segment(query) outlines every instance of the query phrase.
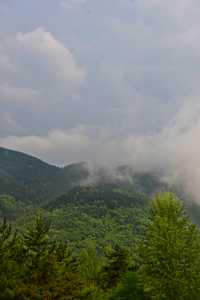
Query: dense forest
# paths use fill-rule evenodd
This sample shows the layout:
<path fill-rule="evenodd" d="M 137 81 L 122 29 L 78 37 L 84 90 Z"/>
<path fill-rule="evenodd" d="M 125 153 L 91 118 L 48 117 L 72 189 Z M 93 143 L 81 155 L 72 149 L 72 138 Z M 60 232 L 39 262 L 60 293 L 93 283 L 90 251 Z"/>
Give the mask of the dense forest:
<path fill-rule="evenodd" d="M 32 225 L 29 225 L 23 233 L 17 232 L 9 222 L 2 221 L 0 228 L 0 299 L 70 299 L 114 299 L 191 299 L 200 299 L 200 233 L 196 226 L 192 224 L 186 215 L 180 201 L 172 193 L 163 193 L 156 196 L 150 204 L 149 210 L 136 238 L 133 233 L 131 245 L 121 246 L 111 240 L 105 240 L 101 247 L 97 247 L 97 239 L 92 237 L 85 242 L 79 250 L 74 248 L 65 240 L 51 239 L 51 224 L 45 217 L 37 216 Z"/>
<path fill-rule="evenodd" d="M 200 299 L 200 232 L 196 224 L 199 218 L 199 206 L 187 200 L 185 194 L 180 201 L 173 191 L 181 195 L 178 190 L 159 181 L 159 177 L 155 174 L 135 174 L 128 166 L 119 166 L 115 179 L 109 177 L 101 170 L 95 174 L 96 181 L 89 182 L 90 175 L 84 163 L 71 165 L 64 168 L 55 167 L 30 156 L 6 149 L 0 149 L 0 299 L 35 300 L 56 299 L 77 300 L 85 299 L 96 300 L 173 299 L 193 300 Z"/>

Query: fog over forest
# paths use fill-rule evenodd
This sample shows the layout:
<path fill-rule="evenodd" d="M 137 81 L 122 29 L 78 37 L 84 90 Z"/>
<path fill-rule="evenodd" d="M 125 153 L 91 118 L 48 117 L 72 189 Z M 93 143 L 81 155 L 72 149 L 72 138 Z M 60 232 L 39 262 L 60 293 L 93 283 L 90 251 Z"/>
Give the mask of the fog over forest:
<path fill-rule="evenodd" d="M 100 0 L 20 1 L 4 1 L 0 0 L 0 145 L 5 147 L 22 151 L 39 157 L 48 162 L 62 166 L 72 162 L 86 161 L 94 165 L 105 165 L 111 167 L 122 164 L 131 164 L 137 171 L 160 172 L 165 180 L 183 184 L 185 191 L 191 193 L 198 201 L 200 176 L 199 139 L 200 132 L 199 75 L 199 48 L 200 32 L 199 19 L 200 3 L 195 0 L 162 0 Z"/>

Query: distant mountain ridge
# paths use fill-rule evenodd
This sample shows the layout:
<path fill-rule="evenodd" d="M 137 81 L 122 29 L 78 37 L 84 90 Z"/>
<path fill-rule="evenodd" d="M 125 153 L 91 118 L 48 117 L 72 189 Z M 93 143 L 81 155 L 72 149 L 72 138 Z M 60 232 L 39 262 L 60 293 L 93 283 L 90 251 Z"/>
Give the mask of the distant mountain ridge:
<path fill-rule="evenodd" d="M 84 181 L 86 185 L 90 181 L 90 177 L 94 177 L 97 184 L 102 184 L 113 183 L 118 184 L 118 186 L 126 188 L 131 186 L 136 192 L 145 194 L 151 196 L 156 192 L 165 189 L 165 185 L 159 181 L 159 178 L 153 174 L 134 174 L 132 168 L 127 166 L 120 166 L 114 170 L 115 176 L 113 177 L 106 173 L 106 170 L 99 168 L 91 175 L 85 163 L 78 163 L 69 165 L 63 168 L 51 165 L 35 157 L 16 151 L 7 149 L 0 147 L 0 194 L 8 194 L 15 197 L 17 200 L 24 201 L 36 202 L 36 204 L 46 199 L 51 200 L 67 192 L 71 189 L 82 184 Z"/>
<path fill-rule="evenodd" d="M 4 212 L 8 210 L 10 213 L 3 216 L 12 214 L 12 216 L 24 209 L 24 205 L 31 204 L 31 206 L 37 208 L 42 207 L 47 210 L 63 208 L 72 204 L 80 206 L 85 205 L 97 205 L 97 203 L 106 208 L 111 206 L 124 207 L 141 205 L 145 205 L 148 201 L 155 193 L 168 190 L 173 191 L 181 197 L 185 204 L 188 213 L 197 224 L 200 224 L 200 206 L 194 202 L 185 195 L 181 188 L 179 189 L 175 186 L 170 188 L 167 184 L 163 183 L 158 174 L 146 173 L 135 173 L 131 166 L 119 166 L 114 171 L 114 176 L 110 174 L 108 170 L 101 168 L 94 170 L 89 170 L 86 163 L 77 163 L 68 165 L 63 168 L 51 165 L 35 157 L 16 151 L 7 149 L 0 147 L 0 207 L 0 211 Z M 12 198 L 5 198 L 4 195 L 8 195 Z"/>
<path fill-rule="evenodd" d="M 36 202 L 40 201 L 47 198 L 52 198 L 66 192 L 73 187 L 79 184 L 82 180 L 88 176 L 88 172 L 83 163 L 72 164 L 62 168 L 51 165 L 37 158 L 17 151 L 7 149 L 0 147 L 0 194 L 9 194 L 13 196 L 18 200 Z"/>

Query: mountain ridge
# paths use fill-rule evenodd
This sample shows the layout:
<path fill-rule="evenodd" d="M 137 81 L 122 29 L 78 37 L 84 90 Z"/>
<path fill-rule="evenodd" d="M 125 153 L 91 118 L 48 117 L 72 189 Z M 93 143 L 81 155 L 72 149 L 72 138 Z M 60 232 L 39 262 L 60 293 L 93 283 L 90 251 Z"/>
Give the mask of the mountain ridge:
<path fill-rule="evenodd" d="M 195 223 L 199 224 L 200 206 L 178 190 L 177 187 L 170 188 L 167 184 L 163 183 L 158 174 L 148 173 L 134 173 L 132 166 L 118 166 L 115 170 L 114 176 L 110 176 L 109 170 L 104 170 L 101 168 L 92 171 L 88 169 L 86 163 L 82 162 L 68 165 L 63 168 L 46 163 L 40 159 L 21 152 L 0 147 L 0 196 L 2 200 L 2 211 L 9 211 L 7 207 L 13 206 L 12 211 L 7 215 L 16 213 L 23 211 L 24 205 L 48 210 L 65 208 L 71 205 L 79 205 L 83 210 L 83 205 L 88 205 L 95 206 L 98 202 L 103 207 L 109 207 L 109 205 L 119 207 L 137 205 L 138 203 L 145 204 L 148 197 L 149 201 L 157 192 L 168 191 L 172 191 L 179 195 L 186 207 L 188 213 L 192 218 Z M 14 198 L 5 198 L 4 195 L 10 196 Z M 19 210 L 15 208 L 19 206 Z"/>
<path fill-rule="evenodd" d="M 79 184 L 82 179 L 89 175 L 85 167 L 84 163 L 80 163 L 70 164 L 62 168 L 47 163 L 38 158 L 21 152 L 0 147 L 0 194 L 10 194 L 18 200 L 29 201 L 40 201 L 49 197 L 53 197 L 66 192 L 75 185 Z"/>

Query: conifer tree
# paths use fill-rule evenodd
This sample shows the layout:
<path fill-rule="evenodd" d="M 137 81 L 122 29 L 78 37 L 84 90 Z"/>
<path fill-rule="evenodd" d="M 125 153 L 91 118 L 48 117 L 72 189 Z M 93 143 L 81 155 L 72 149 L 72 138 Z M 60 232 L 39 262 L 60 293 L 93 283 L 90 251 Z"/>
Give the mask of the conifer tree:
<path fill-rule="evenodd" d="M 13 231 L 11 225 L 4 219 L 0 225 L 0 299 L 5 299 L 9 300 L 14 298 L 14 288 L 17 284 L 17 278 L 18 270 L 17 265 L 15 259 L 15 251 L 16 235 Z"/>
<path fill-rule="evenodd" d="M 103 266 L 101 271 L 99 275 L 99 283 L 100 287 L 104 290 L 108 290 L 111 289 L 116 286 L 120 281 L 123 275 L 127 272 L 129 263 L 129 259 L 127 251 L 118 246 L 115 246 L 110 253 L 107 254 L 107 263 Z"/>
<path fill-rule="evenodd" d="M 56 266 L 54 254 L 54 250 L 55 246 L 53 242 L 52 244 L 49 237 L 50 224 L 42 216 L 38 216 L 35 221 L 35 223 L 30 226 L 27 231 L 23 238 L 23 250 L 24 254 L 23 273 L 21 279 L 23 283 L 19 289 L 18 292 L 20 299 L 23 299 L 22 294 L 25 300 L 27 296 L 30 299 L 43 299 L 44 295 L 48 295 L 49 288 L 51 285 L 51 283 L 54 279 Z"/>

